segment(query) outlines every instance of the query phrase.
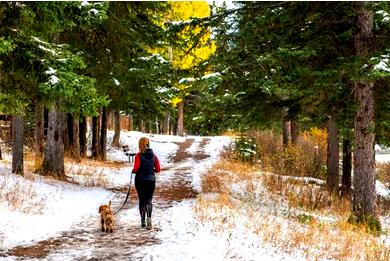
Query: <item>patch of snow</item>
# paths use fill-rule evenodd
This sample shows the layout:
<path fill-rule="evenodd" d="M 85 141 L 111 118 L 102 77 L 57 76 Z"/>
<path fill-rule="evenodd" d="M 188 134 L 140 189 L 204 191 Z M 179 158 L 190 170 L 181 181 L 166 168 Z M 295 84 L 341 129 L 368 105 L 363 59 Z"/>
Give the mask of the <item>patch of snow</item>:
<path fill-rule="evenodd" d="M 115 78 L 113 78 L 113 80 L 115 84 L 115 85 L 119 86 L 120 84 L 120 82 Z"/>
<path fill-rule="evenodd" d="M 9 171 L 0 173 L 0 181 L 3 185 L 2 190 L 7 190 L 12 191 L 17 185 L 30 186 L 35 196 L 38 200 L 42 200 L 44 206 L 41 213 L 26 213 L 11 209 L 5 202 L 1 202 L 0 207 L 2 214 L 0 220 L 1 231 L 5 236 L 0 245 L 0 249 L 8 249 L 18 245 L 25 245 L 57 235 L 61 232 L 68 230 L 81 219 L 86 218 L 92 215 L 96 215 L 98 207 L 102 202 L 106 202 L 112 197 L 112 193 L 100 188 L 84 188 L 56 181 L 49 183 L 38 177 L 32 181 L 19 176 L 13 175 Z"/>
<path fill-rule="evenodd" d="M 213 73 L 211 73 L 201 77 L 201 79 L 206 79 L 213 78 L 221 76 L 221 73 L 217 72 Z"/>
<path fill-rule="evenodd" d="M 53 85 L 58 83 L 60 81 L 58 77 L 54 75 L 51 75 L 50 78 L 49 82 Z"/>
<path fill-rule="evenodd" d="M 194 78 L 182 78 L 179 80 L 179 84 L 191 82 L 193 82 L 197 80 Z"/>
<path fill-rule="evenodd" d="M 94 9 L 90 9 L 88 12 L 88 14 L 92 14 L 95 15 L 99 14 L 99 11 L 98 10 L 93 8 Z"/>
<path fill-rule="evenodd" d="M 376 185 L 375 187 L 377 195 L 379 195 L 387 199 L 390 199 L 390 189 L 388 188 L 382 183 L 378 180 L 376 180 Z"/>
<path fill-rule="evenodd" d="M 56 69 L 55 71 L 52 67 L 49 67 L 49 69 L 45 71 L 45 74 L 52 75 L 56 73 Z"/>

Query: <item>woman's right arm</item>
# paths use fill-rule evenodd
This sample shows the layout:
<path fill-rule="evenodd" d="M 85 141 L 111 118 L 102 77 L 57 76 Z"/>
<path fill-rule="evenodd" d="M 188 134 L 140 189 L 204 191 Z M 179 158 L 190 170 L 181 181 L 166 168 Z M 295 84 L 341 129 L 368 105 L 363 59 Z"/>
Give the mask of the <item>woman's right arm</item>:
<path fill-rule="evenodd" d="M 139 171 L 140 165 L 140 155 L 138 152 L 135 157 L 134 165 L 133 168 L 132 173 L 137 173 L 138 169 Z"/>

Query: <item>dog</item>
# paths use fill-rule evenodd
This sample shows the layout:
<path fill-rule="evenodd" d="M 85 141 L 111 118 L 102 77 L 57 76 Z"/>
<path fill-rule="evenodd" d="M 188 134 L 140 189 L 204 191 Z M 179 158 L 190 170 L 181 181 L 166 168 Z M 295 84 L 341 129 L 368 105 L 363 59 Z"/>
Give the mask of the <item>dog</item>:
<path fill-rule="evenodd" d="M 99 212 L 100 216 L 101 228 L 102 232 L 108 232 L 112 233 L 113 232 L 114 224 L 114 217 L 113 213 L 111 209 L 111 202 L 110 200 L 108 205 L 103 205 L 99 206 Z"/>

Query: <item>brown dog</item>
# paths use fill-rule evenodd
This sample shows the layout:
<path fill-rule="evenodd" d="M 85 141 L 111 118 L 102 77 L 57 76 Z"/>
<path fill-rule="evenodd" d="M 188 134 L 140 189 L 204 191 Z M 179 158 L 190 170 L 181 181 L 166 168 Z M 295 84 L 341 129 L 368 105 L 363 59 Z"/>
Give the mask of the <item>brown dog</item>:
<path fill-rule="evenodd" d="M 114 217 L 113 213 L 111 209 L 111 201 L 109 201 L 109 205 L 101 205 L 99 208 L 100 218 L 101 224 L 101 228 L 102 232 L 108 232 L 112 233 L 113 232 L 114 222 Z"/>

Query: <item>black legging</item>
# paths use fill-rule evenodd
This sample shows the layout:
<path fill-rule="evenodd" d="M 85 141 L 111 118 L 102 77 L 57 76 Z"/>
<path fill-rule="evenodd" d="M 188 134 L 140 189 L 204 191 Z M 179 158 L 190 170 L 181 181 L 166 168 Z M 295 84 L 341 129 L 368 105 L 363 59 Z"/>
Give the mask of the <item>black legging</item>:
<path fill-rule="evenodd" d="M 135 179 L 135 185 L 137 192 L 139 200 L 139 210 L 141 217 L 142 220 L 145 220 L 145 215 L 147 215 L 147 217 L 151 217 L 152 213 L 152 207 L 153 209 L 152 202 L 153 196 L 155 188 L 155 181 L 154 181 Z"/>

